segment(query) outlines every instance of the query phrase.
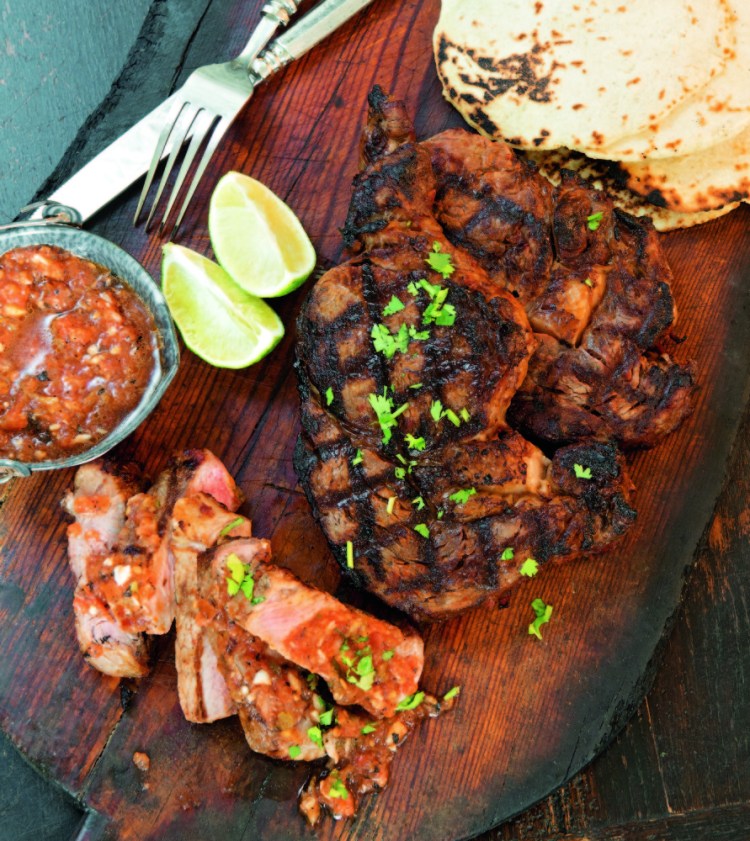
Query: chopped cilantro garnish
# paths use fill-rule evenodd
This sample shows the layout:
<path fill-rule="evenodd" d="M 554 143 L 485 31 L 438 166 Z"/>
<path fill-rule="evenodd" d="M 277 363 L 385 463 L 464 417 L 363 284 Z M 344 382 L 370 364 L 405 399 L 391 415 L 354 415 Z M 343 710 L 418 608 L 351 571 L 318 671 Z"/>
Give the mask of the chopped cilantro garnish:
<path fill-rule="evenodd" d="M 359 465 L 363 460 L 362 452 L 361 449 L 357 449 L 356 453 L 351 462 L 353 466 Z"/>
<path fill-rule="evenodd" d="M 574 463 L 573 467 L 576 478 L 583 479 L 587 479 L 587 480 L 592 478 L 592 473 L 590 467 L 584 467 L 580 464 Z"/>
<path fill-rule="evenodd" d="M 408 464 L 406 459 L 402 454 L 398 453 L 396 456 L 397 460 L 401 462 L 404 465 Z"/>
<path fill-rule="evenodd" d="M 426 443 L 424 437 L 416 437 L 408 433 L 405 436 L 405 441 L 407 448 L 422 451 L 425 449 Z"/>
<path fill-rule="evenodd" d="M 347 799 L 349 796 L 349 792 L 344 784 L 338 776 L 337 772 L 335 772 L 328 777 L 331 781 L 329 792 L 329 797 L 336 799 Z"/>
<path fill-rule="evenodd" d="M 266 600 L 264 597 L 253 597 L 255 582 L 249 565 L 243 563 L 235 553 L 230 553 L 227 558 L 226 565 L 230 575 L 227 579 L 227 589 L 228 595 L 233 596 L 237 594 L 241 590 L 247 599 L 254 605 L 258 604 Z"/>
<path fill-rule="evenodd" d="M 534 558 L 528 557 L 522 564 L 519 569 L 519 574 L 528 577 L 532 577 L 537 574 L 539 567 L 538 562 Z"/>
<path fill-rule="evenodd" d="M 476 493 L 476 489 L 472 487 L 473 488 L 462 489 L 450 495 L 449 494 L 449 499 L 454 502 L 459 504 L 463 504 L 467 502 L 470 497 Z"/>
<path fill-rule="evenodd" d="M 455 697 L 459 694 L 461 690 L 461 686 L 454 686 L 449 690 L 447 691 L 443 697 L 443 701 L 448 701 Z"/>
<path fill-rule="evenodd" d="M 397 497 L 393 496 L 388 499 L 388 502 L 386 508 L 388 515 L 392 514 Z"/>
<path fill-rule="evenodd" d="M 540 630 L 541 625 L 549 622 L 553 609 L 552 605 L 547 605 L 540 597 L 532 601 L 531 606 L 535 614 L 536 618 L 529 626 L 528 631 L 530 635 L 534 635 L 541 639 L 542 637 Z"/>
<path fill-rule="evenodd" d="M 439 422 L 443 414 L 443 409 L 442 404 L 440 400 L 433 400 L 430 411 L 431 416 L 435 423 Z"/>
<path fill-rule="evenodd" d="M 593 283 L 590 278 L 588 278 L 588 277 L 584 279 L 583 283 L 589 287 L 592 287 L 593 289 Z"/>
<path fill-rule="evenodd" d="M 599 211 L 588 216 L 587 219 L 587 224 L 590 231 L 596 231 L 599 227 L 603 217 L 603 212 Z"/>
<path fill-rule="evenodd" d="M 382 313 L 384 317 L 394 314 L 404 309 L 405 305 L 395 296 L 392 296 L 389 302 L 383 310 Z"/>
<path fill-rule="evenodd" d="M 444 516 L 444 512 L 442 509 L 438 509 L 437 514 L 437 519 L 440 520 Z"/>
<path fill-rule="evenodd" d="M 501 560 L 505 561 L 514 559 L 514 551 L 512 547 L 508 547 L 503 550 L 501 556 Z"/>
<path fill-rule="evenodd" d="M 382 655 L 382 659 L 383 661 L 388 662 L 393 657 L 395 652 L 392 650 L 385 650 Z"/>
<path fill-rule="evenodd" d="M 434 323 L 440 326 L 452 326 L 455 321 L 455 307 L 451 304 L 445 302 L 450 290 L 448 288 L 433 286 L 424 281 L 420 284 L 427 284 L 427 287 L 423 286 L 431 297 L 431 302 L 426 308 L 422 316 L 422 323 L 426 325 Z"/>
<path fill-rule="evenodd" d="M 419 294 L 419 288 L 415 282 L 412 281 L 408 284 L 407 289 L 410 294 L 415 297 Z"/>
<path fill-rule="evenodd" d="M 416 383 L 409 386 L 410 390 L 411 389 L 417 390 L 422 388 L 423 387 L 423 383 L 419 382 L 421 383 Z"/>
<path fill-rule="evenodd" d="M 406 474 L 406 469 L 402 467 L 395 467 L 394 472 L 396 478 L 401 480 L 405 478 Z"/>
<path fill-rule="evenodd" d="M 430 533 L 429 529 L 427 525 L 423 523 L 420 523 L 414 526 L 414 530 L 419 534 L 425 538 L 429 537 Z"/>
<path fill-rule="evenodd" d="M 443 414 L 454 426 L 459 427 L 461 422 L 460 419 L 452 409 L 447 409 Z"/>
<path fill-rule="evenodd" d="M 419 706 L 423 700 L 425 695 L 424 691 L 419 691 L 406 697 L 397 705 L 396 710 L 401 711 L 412 710 Z"/>
<path fill-rule="evenodd" d="M 371 723 L 364 725 L 361 729 L 361 735 L 367 735 L 374 732 L 377 726 Z"/>
<path fill-rule="evenodd" d="M 465 407 L 461 409 L 460 413 L 459 413 L 464 422 L 468 422 L 470 420 L 471 416 L 467 409 Z"/>
<path fill-rule="evenodd" d="M 353 545 L 352 541 L 347 541 L 346 546 L 346 562 L 347 568 L 352 569 L 354 568 L 354 552 Z"/>
<path fill-rule="evenodd" d="M 300 756 L 302 752 L 300 745 L 291 745 L 288 750 L 289 757 L 294 760 Z"/>
<path fill-rule="evenodd" d="M 334 393 L 332 387 L 327 387 L 325 394 L 326 401 L 326 405 L 330 406 L 334 399 Z"/>
<path fill-rule="evenodd" d="M 333 707 L 323 713 L 319 717 L 319 721 L 322 726 L 329 727 L 333 722 L 334 712 L 335 712 Z"/>
<path fill-rule="evenodd" d="M 307 731 L 307 735 L 310 740 L 315 744 L 322 749 L 323 748 L 322 733 L 319 727 L 315 726 L 311 726 Z"/>
<path fill-rule="evenodd" d="M 311 690 L 315 690 L 317 686 L 318 682 L 318 676 L 313 674 L 308 674 L 306 677 L 306 681 Z M 319 695 L 314 697 L 319 698 Z"/>
<path fill-rule="evenodd" d="M 401 324 L 400 328 L 394 335 L 385 324 L 376 324 L 372 326 L 371 335 L 375 350 L 382 353 L 388 359 L 392 358 L 397 351 L 405 352 L 408 347 L 410 332 L 406 324 Z"/>
<path fill-rule="evenodd" d="M 418 341 L 424 341 L 430 338 L 430 334 L 429 330 L 419 331 L 418 332 L 413 325 L 408 328 L 408 334 L 411 339 Z"/>
<path fill-rule="evenodd" d="M 412 504 L 416 506 L 417 510 L 421 510 L 425 507 L 425 503 L 422 497 L 419 496 L 412 500 L 411 499 Z"/>
<path fill-rule="evenodd" d="M 234 528 L 241 525 L 244 521 L 244 517 L 237 517 L 221 529 L 219 533 L 219 537 L 224 537 L 228 535 Z"/>
<path fill-rule="evenodd" d="M 435 299 L 441 291 L 442 287 L 438 285 L 432 284 L 426 279 L 424 278 L 418 281 L 417 285 L 426 292 L 430 299 Z"/>
<path fill-rule="evenodd" d="M 368 396 L 369 401 L 377 417 L 377 419 L 383 433 L 382 443 L 387 444 L 390 440 L 392 436 L 392 428 L 396 426 L 396 418 L 409 407 L 409 403 L 402 404 L 399 408 L 394 411 L 392 398 L 387 396 L 387 387 L 385 387 L 382 395 L 373 393 Z"/>
<path fill-rule="evenodd" d="M 442 275 L 443 278 L 447 279 L 454 273 L 455 267 L 453 266 L 450 253 L 442 252 L 442 248 L 440 242 L 433 242 L 433 248 L 426 260 L 429 266 L 435 271 Z"/>

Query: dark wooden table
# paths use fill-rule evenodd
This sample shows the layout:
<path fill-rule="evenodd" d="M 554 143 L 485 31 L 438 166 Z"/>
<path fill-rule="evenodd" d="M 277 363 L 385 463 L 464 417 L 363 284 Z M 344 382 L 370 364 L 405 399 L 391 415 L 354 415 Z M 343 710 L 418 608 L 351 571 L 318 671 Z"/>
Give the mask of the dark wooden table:
<path fill-rule="evenodd" d="M 750 838 L 750 703 L 748 699 L 750 600 L 750 515 L 747 504 L 750 469 L 750 413 L 746 410 L 725 470 L 724 487 L 698 549 L 671 632 L 657 656 L 658 666 L 651 690 L 621 734 L 598 758 L 561 788 L 508 823 L 481 836 L 483 840 L 591 839 L 722 840 Z M 211 25 L 233 13 L 243 25 L 248 16 L 227 0 L 154 0 L 140 40 L 133 46 L 123 73 L 95 118 L 86 124 L 51 180 L 61 178 L 144 110 L 158 102 L 173 77 L 191 65 L 226 57 L 226 25 Z M 76 830 L 78 819 L 64 798 L 28 774 L 11 749 L 0 745 L 0 839 L 63 839 Z M 116 237 L 119 222 L 99 222 L 100 232 Z M 97 44 L 103 35 L 92 25 L 83 37 Z M 26 138 L 31 147 L 44 142 L 43 131 Z M 15 176 L 6 153 L 3 169 L 11 179 Z M 174 45 L 193 44 L 186 57 Z M 145 56 L 148 60 L 148 74 L 136 65 Z M 66 14 L 50 2 L 49 13 Z M 5 596 L 0 578 L 0 608 Z M 117 40 L 117 33 L 107 32 L 107 38 Z"/>

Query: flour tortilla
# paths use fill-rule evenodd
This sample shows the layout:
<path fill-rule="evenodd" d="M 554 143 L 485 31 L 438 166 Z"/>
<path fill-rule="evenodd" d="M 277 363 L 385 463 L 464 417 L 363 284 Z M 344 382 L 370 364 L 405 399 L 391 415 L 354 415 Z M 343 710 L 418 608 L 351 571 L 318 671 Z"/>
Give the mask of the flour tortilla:
<path fill-rule="evenodd" d="M 616 206 L 635 216 L 650 216 L 656 230 L 661 232 L 696 226 L 723 216 L 738 207 L 740 202 L 730 202 L 710 210 L 695 212 L 682 212 L 664 207 L 659 207 L 649 203 L 641 196 L 631 191 L 625 185 L 627 177 L 618 166 L 605 161 L 591 159 L 580 153 L 561 149 L 544 152 L 525 152 L 524 156 L 536 164 L 541 174 L 554 185 L 560 184 L 561 169 L 571 169 L 598 189 L 606 191 Z"/>
<path fill-rule="evenodd" d="M 706 86 L 650 126 L 646 131 L 590 152 L 597 156 L 614 160 L 634 160 L 685 156 L 725 142 L 736 136 L 750 125 L 750 0 L 727 0 L 736 18 L 735 26 L 736 40 L 735 52 L 722 72 L 715 75 Z"/>
<path fill-rule="evenodd" d="M 433 40 L 437 65 L 445 95 L 480 132 L 524 148 L 552 149 L 557 147 L 603 149 L 639 133 L 696 94 L 724 70 L 736 47 L 735 21 L 727 0 L 503 0 L 444 0 Z"/>

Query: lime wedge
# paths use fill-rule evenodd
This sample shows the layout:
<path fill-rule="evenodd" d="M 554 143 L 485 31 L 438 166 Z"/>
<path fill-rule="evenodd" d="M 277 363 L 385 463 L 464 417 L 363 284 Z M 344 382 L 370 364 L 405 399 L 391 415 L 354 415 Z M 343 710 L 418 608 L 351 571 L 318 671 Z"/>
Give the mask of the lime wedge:
<path fill-rule="evenodd" d="M 210 201 L 208 225 L 211 242 L 217 260 L 237 284 L 247 291 L 259 297 L 277 297 L 292 291 L 305 281 L 315 266 L 316 257 L 314 249 L 299 220 L 288 206 L 268 188 L 256 180 L 237 172 L 229 172 L 221 178 L 214 190 Z"/>
<path fill-rule="evenodd" d="M 217 367 L 238 368 L 249 366 L 264 357 L 280 340 L 284 333 L 283 324 L 277 315 L 265 302 L 239 288 L 219 265 L 190 249 L 168 242 L 164 247 L 161 270 L 163 291 L 172 316 L 188 348 L 207 362 Z"/>

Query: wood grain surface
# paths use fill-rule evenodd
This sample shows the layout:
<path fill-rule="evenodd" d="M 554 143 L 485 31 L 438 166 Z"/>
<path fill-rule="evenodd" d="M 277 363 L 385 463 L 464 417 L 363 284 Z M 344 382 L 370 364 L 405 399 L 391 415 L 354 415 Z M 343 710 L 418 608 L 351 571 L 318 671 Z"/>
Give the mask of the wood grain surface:
<path fill-rule="evenodd" d="M 423 726 L 400 751 L 389 790 L 365 801 L 354 822 L 322 825 L 320 839 L 459 839 L 494 827 L 559 787 L 592 759 L 632 715 L 652 677 L 654 658 L 679 606 L 685 570 L 701 546 L 694 587 L 709 588 L 721 580 L 710 563 L 734 564 L 733 546 L 748 538 L 741 491 L 729 489 L 706 533 L 748 394 L 750 254 L 747 207 L 709 225 L 663 238 L 675 273 L 674 291 L 680 311 L 681 357 L 697 359 L 702 387 L 696 412 L 680 431 L 655 450 L 632 458 L 640 520 L 625 540 L 609 554 L 550 568 L 515 592 L 506 609 L 481 610 L 426 630 L 425 687 L 440 693 L 458 682 L 465 689 L 455 712 Z M 138 839 L 292 839 L 314 837 L 296 813 L 295 798 L 308 770 L 250 755 L 235 719 L 201 727 L 186 724 L 176 699 L 172 636 L 159 640 L 151 677 L 127 686 L 89 670 L 76 650 L 71 611 L 72 583 L 64 552 L 64 522 L 58 504 L 73 475 L 61 471 L 14 483 L 0 510 L 1 571 L 0 586 L 0 726 L 27 755 L 95 812 L 79 837 Z M 318 49 L 261 88 L 228 135 L 186 220 L 182 243 L 210 254 L 205 222 L 209 192 L 220 175 L 231 168 L 250 173 L 280 194 L 298 213 L 318 250 L 321 268 L 337 262 L 365 107 L 366 92 L 376 82 L 406 100 L 421 138 L 461 121 L 442 99 L 431 61 L 430 39 L 438 2 L 377 2 Z M 206 445 L 223 459 L 245 492 L 256 535 L 271 538 L 276 560 L 307 580 L 335 590 L 339 581 L 327 547 L 296 481 L 290 458 L 298 429 L 296 388 L 292 366 L 295 320 L 305 289 L 277 302 L 288 335 L 272 356 L 245 372 L 217 371 L 185 352 L 180 372 L 155 414 L 122 449 L 156 475 L 174 448 Z M 629 836 L 632 811 L 597 813 L 590 770 L 520 823 L 510 824 L 487 837 L 648 837 L 648 824 Z M 125 246 L 157 277 L 162 241 L 130 226 L 136 196 L 133 191 L 98 219 L 94 230 Z M 668 749 L 658 763 L 666 803 L 643 812 L 665 821 L 658 834 L 698 824 L 697 798 L 684 788 L 684 769 L 669 767 Z M 205 26 L 232 51 L 240 47 L 260 4 L 213 3 Z M 541 644 L 526 633 L 535 596 L 555 605 Z M 710 660 L 711 647 L 689 638 L 684 640 L 685 670 L 699 668 L 696 651 Z M 726 797 L 728 822 L 746 819 L 740 803 L 743 778 Z M 152 758 L 149 773 L 136 770 L 131 756 L 140 749 Z M 747 768 L 747 750 L 727 747 L 727 759 Z M 629 796 L 628 768 L 608 778 Z M 650 706 L 629 728 L 645 728 Z M 683 724 L 689 733 L 696 723 L 687 712 Z"/>

